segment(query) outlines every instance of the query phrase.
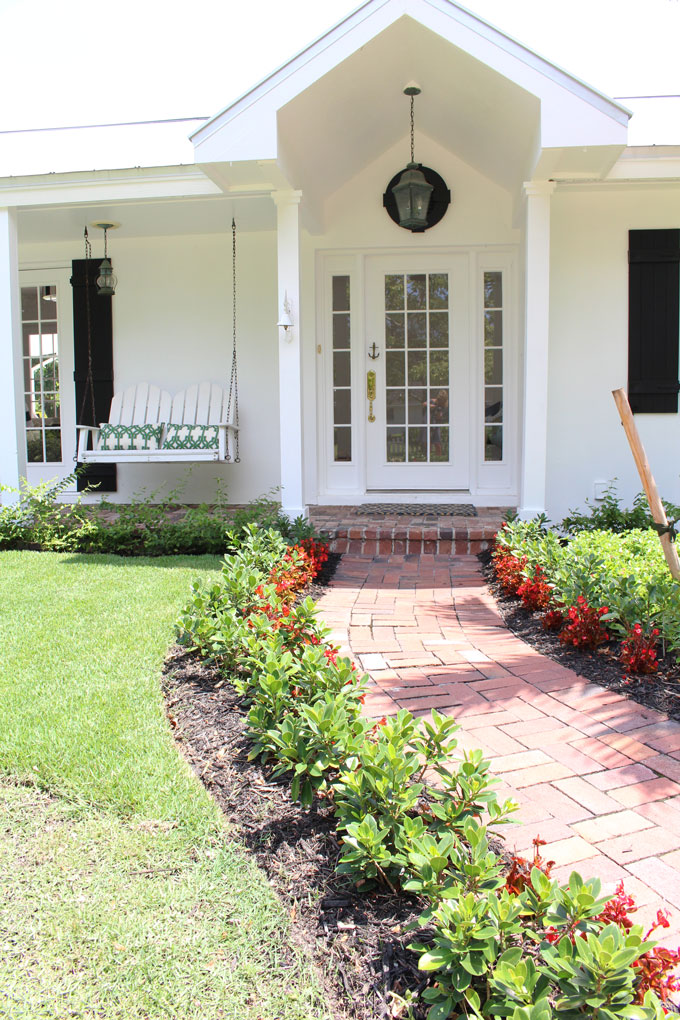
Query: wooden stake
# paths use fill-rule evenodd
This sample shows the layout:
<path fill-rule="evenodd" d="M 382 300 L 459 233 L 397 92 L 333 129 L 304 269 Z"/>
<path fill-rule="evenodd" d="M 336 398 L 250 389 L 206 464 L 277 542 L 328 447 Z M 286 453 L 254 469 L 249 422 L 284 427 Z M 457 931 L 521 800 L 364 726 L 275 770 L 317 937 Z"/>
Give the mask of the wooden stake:
<path fill-rule="evenodd" d="M 667 517 L 639 435 L 626 393 L 622 388 L 612 392 L 642 483 L 649 505 L 652 517 L 655 523 L 664 526 L 668 525 Z M 680 561 L 675 543 L 671 539 L 671 535 L 667 533 L 659 536 L 668 567 L 673 578 L 680 581 Z"/>

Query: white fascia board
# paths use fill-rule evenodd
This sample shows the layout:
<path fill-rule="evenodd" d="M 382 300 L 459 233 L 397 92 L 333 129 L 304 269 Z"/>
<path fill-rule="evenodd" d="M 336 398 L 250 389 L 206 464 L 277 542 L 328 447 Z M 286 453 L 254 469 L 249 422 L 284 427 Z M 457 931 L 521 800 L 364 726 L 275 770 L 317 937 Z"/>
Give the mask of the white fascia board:
<path fill-rule="evenodd" d="M 235 161 L 276 159 L 278 154 L 277 113 L 281 108 L 372 39 L 406 12 L 401 8 L 409 5 L 407 0 L 371 0 L 360 8 L 208 122 L 189 137 L 195 146 L 195 162 L 231 160 Z M 228 128 L 228 137 L 223 135 Z"/>
<path fill-rule="evenodd" d="M 505 51 L 517 62 L 526 64 L 532 71 L 536 71 L 562 88 L 572 92 L 576 96 L 625 125 L 633 114 L 630 109 L 533 51 L 511 36 L 482 19 L 473 12 L 449 0 L 419 0 L 472 29 L 479 37 L 491 43 L 497 48 Z"/>
<path fill-rule="evenodd" d="M 625 143 L 625 132 L 631 113 L 628 109 L 555 66 L 451 0 L 370 0 L 306 49 L 196 131 L 190 137 L 196 148 L 196 162 L 230 159 L 273 159 L 277 156 L 276 114 L 279 109 L 402 16 L 410 17 L 541 99 L 544 110 L 543 128 L 550 138 L 543 143 L 552 145 Z"/>
<path fill-rule="evenodd" d="M 146 200 L 156 198 L 180 198 L 222 194 L 220 188 L 203 173 L 192 166 L 191 168 L 154 168 L 148 171 L 135 169 L 128 172 L 101 171 L 89 174 L 79 173 L 20 178 L 0 178 L 0 206 L 26 206 L 87 204 L 93 202 Z"/>
<path fill-rule="evenodd" d="M 607 180 L 622 180 L 675 181 L 680 185 L 680 146 L 668 146 L 648 147 L 630 147 L 625 150 L 608 175 Z"/>

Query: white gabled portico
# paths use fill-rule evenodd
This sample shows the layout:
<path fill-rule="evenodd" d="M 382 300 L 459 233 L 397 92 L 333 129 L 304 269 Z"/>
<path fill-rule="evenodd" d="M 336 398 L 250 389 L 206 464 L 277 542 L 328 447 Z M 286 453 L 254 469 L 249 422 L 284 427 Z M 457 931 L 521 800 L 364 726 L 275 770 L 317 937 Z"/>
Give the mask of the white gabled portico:
<path fill-rule="evenodd" d="M 236 218 L 241 461 L 214 470 L 199 464 L 191 477 L 188 503 L 211 498 L 217 481 L 227 487 L 231 502 L 244 502 L 279 486 L 285 512 L 295 517 L 311 506 L 379 502 L 469 502 L 482 506 L 516 506 L 525 517 L 565 501 L 557 465 L 567 456 L 554 420 L 574 376 L 568 345 L 580 322 L 577 301 L 565 292 L 568 280 L 578 280 L 579 252 L 570 244 L 567 207 L 575 224 L 595 193 L 599 211 L 648 172 L 648 163 L 623 158 L 629 112 L 448 0 L 371 0 L 218 116 L 193 127 L 194 164 L 86 171 L 0 179 L 0 308 L 5 340 L 1 349 L 3 400 L 2 480 L 14 481 L 24 472 L 30 383 L 21 370 L 36 372 L 18 311 L 21 286 L 46 284 L 59 300 L 60 344 L 68 344 L 71 264 L 82 257 L 82 225 L 108 219 L 122 224 L 110 241 L 119 288 L 113 302 L 113 374 L 119 392 L 145 380 L 173 394 L 201 381 L 227 386 L 231 348 L 231 218 Z M 442 219 L 420 234 L 401 228 L 383 208 L 383 194 L 409 161 L 409 110 L 403 87 L 414 80 L 422 90 L 415 102 L 415 158 L 443 178 L 452 200 Z M 614 346 L 624 343 L 619 304 L 625 300 L 625 207 L 623 201 L 604 225 L 609 246 L 598 290 L 613 311 L 596 325 L 600 335 L 616 323 Z M 180 481 L 172 466 L 121 464 L 116 499 Z M 32 428 L 62 429 L 61 473 L 73 467 L 71 426 L 80 412 L 63 370 L 61 425 L 33 420 Z M 590 495 L 591 477 L 608 477 L 592 453 L 577 500 Z M 651 227 L 667 226 L 667 202 L 649 197 Z M 287 306 L 291 328 L 277 326 Z M 611 387 L 622 383 L 620 358 Z M 40 464 L 27 465 L 36 478 Z"/>

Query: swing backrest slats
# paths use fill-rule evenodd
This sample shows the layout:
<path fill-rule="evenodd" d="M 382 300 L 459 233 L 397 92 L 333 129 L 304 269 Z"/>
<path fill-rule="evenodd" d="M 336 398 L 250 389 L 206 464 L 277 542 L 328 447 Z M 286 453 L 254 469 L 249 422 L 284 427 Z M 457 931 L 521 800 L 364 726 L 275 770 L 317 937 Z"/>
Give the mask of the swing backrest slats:
<path fill-rule="evenodd" d="M 131 386 L 115 394 L 112 400 L 109 418 L 111 424 L 122 425 L 166 423 L 214 425 L 228 423 L 228 393 L 217 384 L 206 382 L 194 384 L 172 396 L 168 391 L 162 390 L 156 385 L 143 382 Z"/>

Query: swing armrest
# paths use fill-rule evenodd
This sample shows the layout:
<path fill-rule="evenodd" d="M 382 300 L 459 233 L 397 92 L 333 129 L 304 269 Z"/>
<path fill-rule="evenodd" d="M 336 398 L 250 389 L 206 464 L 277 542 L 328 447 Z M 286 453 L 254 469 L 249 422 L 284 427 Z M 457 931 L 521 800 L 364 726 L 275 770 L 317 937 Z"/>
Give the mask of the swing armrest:
<path fill-rule="evenodd" d="M 79 437 L 78 442 L 77 460 L 82 462 L 83 459 L 82 454 L 87 453 L 88 437 L 88 433 L 92 433 L 92 445 L 94 450 L 95 443 L 100 431 L 100 426 L 85 426 L 79 425 L 77 429 Z"/>
<path fill-rule="evenodd" d="M 226 460 L 227 451 L 231 454 L 229 447 L 227 432 L 231 431 L 232 434 L 238 431 L 237 427 L 232 422 L 221 422 L 217 424 L 218 432 L 218 455 L 220 460 Z"/>

